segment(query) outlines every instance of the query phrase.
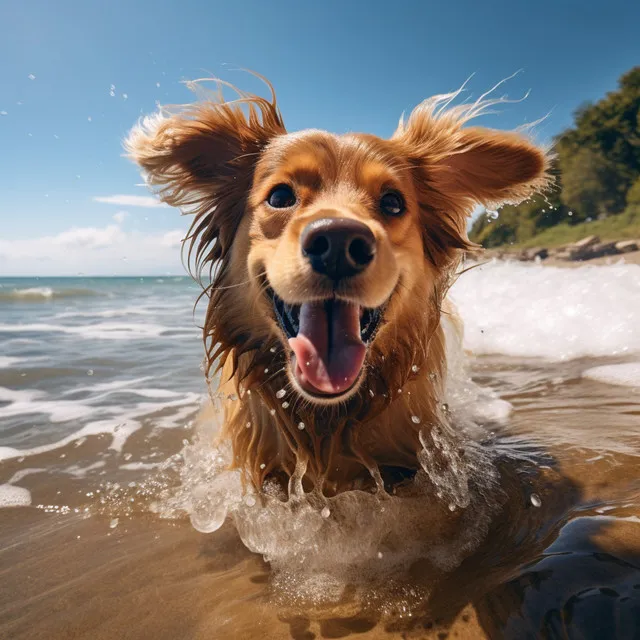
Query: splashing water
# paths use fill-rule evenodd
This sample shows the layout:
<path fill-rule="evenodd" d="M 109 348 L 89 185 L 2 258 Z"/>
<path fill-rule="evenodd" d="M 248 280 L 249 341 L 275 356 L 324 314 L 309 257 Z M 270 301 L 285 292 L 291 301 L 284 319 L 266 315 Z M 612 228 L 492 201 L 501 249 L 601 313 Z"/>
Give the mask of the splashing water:
<path fill-rule="evenodd" d="M 460 354 L 450 354 L 451 372 L 460 379 L 449 381 L 439 426 L 421 424 L 420 448 L 417 458 L 421 466 L 413 479 L 395 488 L 391 494 L 384 491 L 379 471 L 371 470 L 378 490 L 368 491 L 353 489 L 329 498 L 317 491 L 305 492 L 302 483 L 306 470 L 306 460 L 300 459 L 286 489 L 268 480 L 259 493 L 243 481 L 240 470 L 230 469 L 232 456 L 228 445 L 213 446 L 218 425 L 213 423 L 202 426 L 203 431 L 169 463 L 180 475 L 180 484 L 154 505 L 154 510 L 167 518 L 187 512 L 195 529 L 205 533 L 216 532 L 229 517 L 248 549 L 263 556 L 271 565 L 275 583 L 293 599 L 310 598 L 315 602 L 338 597 L 346 583 L 368 585 L 404 571 L 417 560 L 428 561 L 435 572 L 450 570 L 475 548 L 486 534 L 491 516 L 497 507 L 493 499 L 497 476 L 491 451 L 478 443 L 476 437 L 481 431 L 467 410 L 479 400 L 497 403 L 499 415 L 504 413 L 506 404 L 484 393 L 466 377 Z M 413 423 L 422 423 L 417 416 L 412 416 Z M 297 429 L 304 430 L 306 425 L 300 421 Z"/>

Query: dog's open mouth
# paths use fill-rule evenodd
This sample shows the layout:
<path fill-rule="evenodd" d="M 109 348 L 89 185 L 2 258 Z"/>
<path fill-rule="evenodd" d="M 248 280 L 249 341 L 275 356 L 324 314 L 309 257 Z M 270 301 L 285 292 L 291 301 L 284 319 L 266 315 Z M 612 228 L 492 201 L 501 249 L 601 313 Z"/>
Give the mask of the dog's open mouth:
<path fill-rule="evenodd" d="M 292 372 L 300 386 L 311 395 L 330 396 L 339 396 L 347 392 L 356 384 L 363 366 L 368 345 L 373 339 L 381 321 L 385 305 L 374 309 L 367 309 L 353 303 L 334 298 L 290 306 L 269 289 L 276 317 L 287 339 L 293 354 L 291 362 Z"/>

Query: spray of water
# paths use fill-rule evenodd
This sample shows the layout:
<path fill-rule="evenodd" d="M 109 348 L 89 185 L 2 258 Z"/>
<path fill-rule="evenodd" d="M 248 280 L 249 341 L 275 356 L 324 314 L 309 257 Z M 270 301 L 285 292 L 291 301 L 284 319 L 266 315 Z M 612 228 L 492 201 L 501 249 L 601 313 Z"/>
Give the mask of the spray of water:
<path fill-rule="evenodd" d="M 328 498 L 317 491 L 305 492 L 302 483 L 307 463 L 301 458 L 287 488 L 267 482 L 260 492 L 243 484 L 240 472 L 230 468 L 231 452 L 225 445 L 213 446 L 218 425 L 213 420 L 203 424 L 193 442 L 186 445 L 180 455 L 167 463 L 179 472 L 180 484 L 155 504 L 154 510 L 167 517 L 187 512 L 195 529 L 207 533 L 215 531 L 228 519 L 232 520 L 244 544 L 271 564 L 275 583 L 288 593 L 287 598 L 319 600 L 338 599 L 347 585 L 389 581 L 395 573 L 404 572 L 416 561 L 426 562 L 435 573 L 452 570 L 485 536 L 492 514 L 496 511 L 497 477 L 491 451 L 479 444 L 483 432 L 473 414 L 474 408 L 483 407 L 481 418 L 487 419 L 487 406 L 493 405 L 491 419 L 498 420 L 507 413 L 507 405 L 469 381 L 461 353 L 451 354 L 447 392 L 439 425 L 421 425 L 421 449 L 415 453 L 421 467 L 414 477 L 389 493 L 383 489 L 380 477 L 375 489 L 368 491 L 353 489 Z"/>

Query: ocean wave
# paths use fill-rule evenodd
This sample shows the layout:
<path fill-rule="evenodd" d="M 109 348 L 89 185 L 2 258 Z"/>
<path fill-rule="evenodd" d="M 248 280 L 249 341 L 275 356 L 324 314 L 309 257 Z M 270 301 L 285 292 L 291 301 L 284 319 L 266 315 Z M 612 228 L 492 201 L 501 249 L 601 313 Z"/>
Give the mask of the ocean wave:
<path fill-rule="evenodd" d="M 640 352 L 640 266 L 629 264 L 564 268 L 509 262 L 493 261 L 462 274 L 451 289 L 451 297 L 464 321 L 464 347 L 476 354 L 500 354 L 517 357 L 532 357 L 555 361 L 563 361 L 583 357 L 621 355 Z"/>
<path fill-rule="evenodd" d="M 591 368 L 582 373 L 582 377 L 609 384 L 640 388 L 640 362 L 630 362 L 621 364 L 607 365 Z"/>
<path fill-rule="evenodd" d="M 153 338 L 174 332 L 173 328 L 151 323 L 128 323 L 104 322 L 77 326 L 70 326 L 59 324 L 36 323 L 20 324 L 10 324 L 4 323 L 0 324 L 0 332 L 17 333 L 63 333 L 89 339 L 100 339 L 123 340 Z"/>
<path fill-rule="evenodd" d="M 52 443 L 21 449 L 8 446 L 0 448 L 0 461 L 5 460 L 42 454 L 61 448 L 82 438 L 105 434 L 111 436 L 112 440 L 108 448 L 117 452 L 121 451 L 128 438 L 142 427 L 142 421 L 150 417 L 157 428 L 179 428 L 183 426 L 187 417 L 199 410 L 204 397 L 198 393 L 189 392 L 177 395 L 175 399 L 159 402 L 138 402 L 132 405 L 124 406 L 119 404 L 97 405 L 91 403 L 103 400 L 108 393 L 79 401 L 67 400 L 60 400 L 57 396 L 40 390 L 28 389 L 17 390 L 0 387 L 0 401 L 7 404 L 0 408 L 0 418 L 39 414 L 48 416 L 51 422 L 84 421 L 91 420 L 79 429 Z M 145 398 L 164 399 L 170 397 L 160 389 L 144 388 L 130 391 Z M 172 414 L 151 417 L 155 414 L 172 410 Z"/>
<path fill-rule="evenodd" d="M 101 295 L 97 291 L 87 288 L 78 288 L 56 289 L 49 287 L 33 287 L 29 288 L 14 289 L 10 291 L 0 290 L 0 303 L 5 302 L 47 302 L 55 299 L 79 297 L 88 297 Z"/>

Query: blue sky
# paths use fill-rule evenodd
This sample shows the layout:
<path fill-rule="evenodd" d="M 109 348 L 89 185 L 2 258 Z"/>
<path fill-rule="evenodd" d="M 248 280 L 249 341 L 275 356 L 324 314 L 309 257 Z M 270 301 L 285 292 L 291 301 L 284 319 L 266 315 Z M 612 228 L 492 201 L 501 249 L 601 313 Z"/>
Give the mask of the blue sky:
<path fill-rule="evenodd" d="M 152 204 L 134 166 L 121 156 L 121 139 L 140 115 L 154 111 L 156 103 L 184 103 L 193 97 L 180 81 L 214 74 L 249 90 L 262 90 L 257 80 L 235 69 L 243 67 L 262 73 L 274 83 L 289 131 L 313 126 L 339 132 L 358 130 L 389 136 L 401 114 L 429 95 L 455 90 L 473 73 L 468 92 L 475 97 L 503 78 L 523 69 L 504 89 L 514 99 L 532 90 L 526 102 L 507 106 L 483 124 L 508 129 L 550 114 L 538 130 L 538 138 L 547 139 L 570 124 L 572 111 L 585 100 L 595 100 L 614 88 L 619 75 L 640 61 L 640 3 L 625 1 L 466 1 L 458 2 L 351 0 L 320 2 L 305 0 L 190 1 L 0 0 L 0 141 L 3 152 L 0 175 L 0 275 L 181 273 L 177 242 L 190 221 L 169 208 L 142 206 Z"/>

